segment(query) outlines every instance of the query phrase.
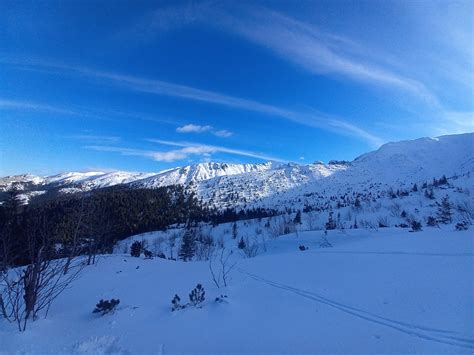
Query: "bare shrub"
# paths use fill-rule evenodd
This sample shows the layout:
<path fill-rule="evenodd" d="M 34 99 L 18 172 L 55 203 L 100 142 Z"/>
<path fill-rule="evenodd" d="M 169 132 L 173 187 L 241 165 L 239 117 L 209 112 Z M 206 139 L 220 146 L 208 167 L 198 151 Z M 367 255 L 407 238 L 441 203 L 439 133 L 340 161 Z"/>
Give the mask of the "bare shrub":
<path fill-rule="evenodd" d="M 229 276 L 233 268 L 236 266 L 236 262 L 231 260 L 232 252 L 223 248 L 218 252 L 212 253 L 209 259 L 209 268 L 211 275 L 213 281 L 218 288 L 223 287 L 221 286 L 227 287 Z"/>

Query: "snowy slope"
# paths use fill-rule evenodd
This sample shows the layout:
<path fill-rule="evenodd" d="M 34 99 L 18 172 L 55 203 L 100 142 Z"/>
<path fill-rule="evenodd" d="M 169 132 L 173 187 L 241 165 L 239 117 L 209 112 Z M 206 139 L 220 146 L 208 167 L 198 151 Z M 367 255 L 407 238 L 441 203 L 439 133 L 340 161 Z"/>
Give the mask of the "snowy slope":
<path fill-rule="evenodd" d="M 327 237 L 333 248 L 320 248 L 318 241 L 323 237 L 323 232 L 309 232 L 277 238 L 268 243 L 268 253 L 247 260 L 235 253 L 236 265 L 227 288 L 216 288 L 212 281 L 207 262 L 177 262 L 160 259 L 146 260 L 125 255 L 103 256 L 98 265 L 87 267 L 81 278 L 54 303 L 47 318 L 31 323 L 25 333 L 18 333 L 10 323 L 0 321 L 0 353 L 168 354 L 447 354 L 471 354 L 474 350 L 474 332 L 472 278 L 474 251 L 472 236 L 467 232 L 455 232 L 433 228 L 419 233 L 409 233 L 405 230 L 387 229 L 379 232 L 355 230 L 343 234 L 332 230 Z M 170 301 L 176 292 L 186 304 L 188 292 L 200 282 L 206 290 L 206 299 L 201 309 L 192 307 L 172 313 Z M 102 317 L 92 314 L 93 306 L 102 298 L 119 298 L 121 302 L 116 312 Z M 225 302 L 219 304 L 213 300 L 220 295 L 226 295 Z M 302 243 L 310 249 L 302 252 L 297 249 Z"/>
<path fill-rule="evenodd" d="M 351 177 L 361 179 L 369 177 L 374 181 L 389 183 L 404 181 L 413 182 L 427 180 L 444 175 L 448 176 L 459 175 L 469 172 L 474 172 L 474 133 L 457 135 L 445 136 L 434 138 L 421 138 L 416 140 L 388 143 L 382 146 L 378 150 L 363 155 L 355 159 L 349 172 Z"/>
<path fill-rule="evenodd" d="M 276 164 L 272 162 L 257 164 L 237 164 L 215 163 L 210 162 L 208 163 L 204 163 L 172 169 L 163 172 L 135 182 L 132 186 L 152 188 L 176 184 L 181 184 L 186 185 L 192 183 L 198 183 L 215 177 L 236 175 L 270 170 L 275 168 Z"/>

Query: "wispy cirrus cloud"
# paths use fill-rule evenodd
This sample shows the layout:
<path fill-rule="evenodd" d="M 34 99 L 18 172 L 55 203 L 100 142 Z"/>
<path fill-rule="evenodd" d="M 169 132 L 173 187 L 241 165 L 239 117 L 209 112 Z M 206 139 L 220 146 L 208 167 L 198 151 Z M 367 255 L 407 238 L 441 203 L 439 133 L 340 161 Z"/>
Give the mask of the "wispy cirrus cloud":
<path fill-rule="evenodd" d="M 16 110 L 39 111 L 49 113 L 53 113 L 65 115 L 75 115 L 84 116 L 84 114 L 76 111 L 64 108 L 46 104 L 28 101 L 6 99 L 0 98 L 0 109 L 12 109 Z"/>
<path fill-rule="evenodd" d="M 146 15 L 139 23 L 133 25 L 129 32 L 139 35 L 139 29 L 149 38 L 160 34 L 161 32 L 192 25 L 206 25 L 215 29 L 240 36 L 246 40 L 270 50 L 280 57 L 302 68 L 310 73 L 348 79 L 370 85 L 383 86 L 395 89 L 418 98 L 435 107 L 439 106 L 438 98 L 425 84 L 418 79 L 402 73 L 394 68 L 387 65 L 391 58 L 384 58 L 382 54 L 372 55 L 373 50 L 351 38 L 338 34 L 326 32 L 313 25 L 282 14 L 269 8 L 244 3 L 224 4 L 218 4 L 207 2 L 196 4 L 175 5 L 157 10 L 150 15 Z M 166 26 L 161 25 L 166 22 Z"/>
<path fill-rule="evenodd" d="M 194 156 L 207 159 L 211 157 L 212 154 L 219 153 L 223 153 L 231 155 L 241 156 L 254 158 L 266 161 L 273 161 L 284 162 L 284 160 L 282 159 L 255 152 L 212 145 L 186 142 L 169 141 L 154 139 L 147 139 L 147 141 L 161 145 L 174 147 L 179 149 L 163 150 L 147 150 L 113 146 L 101 145 L 88 145 L 83 148 L 97 151 L 118 153 L 125 156 L 139 156 L 151 159 L 160 162 L 173 162 L 188 159 Z"/>
<path fill-rule="evenodd" d="M 80 134 L 76 135 L 66 136 L 66 138 L 69 138 L 78 140 L 91 143 L 91 142 L 97 144 L 115 144 L 121 141 L 121 137 L 117 136 L 102 135 Z"/>
<path fill-rule="evenodd" d="M 385 66 L 381 63 L 374 63 L 366 54 L 369 50 L 362 50 L 362 45 L 342 36 L 325 33 L 316 27 L 265 8 L 253 7 L 242 7 L 240 12 L 224 13 L 218 17 L 222 28 L 239 35 L 248 40 L 271 50 L 279 56 L 293 63 L 314 74 L 335 75 L 368 84 L 393 88 L 418 97 L 434 107 L 439 105 L 437 97 L 420 81 L 397 72 Z"/>
<path fill-rule="evenodd" d="M 0 98 L 0 110 L 9 110 L 22 111 L 41 112 L 62 115 L 67 115 L 93 119 L 97 120 L 114 121 L 133 121 L 137 120 L 176 125 L 180 120 L 175 118 L 165 118 L 154 115 L 135 112 L 130 112 L 107 109 L 105 110 L 99 108 L 95 108 L 75 106 L 73 109 L 69 109 L 53 104 L 42 102 L 4 98 Z"/>
<path fill-rule="evenodd" d="M 41 70 L 46 69 L 49 73 L 72 75 L 77 75 L 103 85 L 110 85 L 115 87 L 132 91 L 166 96 L 220 105 L 232 108 L 236 108 L 281 118 L 299 124 L 361 139 L 373 147 L 377 147 L 385 141 L 383 139 L 354 124 L 337 117 L 315 111 L 309 114 L 294 111 L 257 101 L 224 94 L 216 92 L 158 80 L 95 70 L 89 68 L 60 65 L 53 63 L 37 62 L 30 61 L 26 63 L 22 63 L 20 69 L 26 65 L 28 70 Z M 220 135 L 229 135 L 228 131 L 221 131 Z"/>

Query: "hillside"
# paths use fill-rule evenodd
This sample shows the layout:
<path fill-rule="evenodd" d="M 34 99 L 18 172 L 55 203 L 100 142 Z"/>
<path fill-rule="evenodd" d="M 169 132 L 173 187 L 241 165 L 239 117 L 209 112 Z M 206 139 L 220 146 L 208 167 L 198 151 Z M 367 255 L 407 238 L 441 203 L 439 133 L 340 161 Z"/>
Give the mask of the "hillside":
<path fill-rule="evenodd" d="M 88 266 L 79 280 L 56 301 L 47 319 L 41 319 L 31 324 L 25 333 L 19 333 L 6 322 L 0 322 L 0 352 L 12 353 L 167 354 L 250 354 L 275 353 L 323 354 L 358 353 L 470 354 L 474 349 L 474 330 L 472 286 L 472 268 L 474 257 L 473 238 L 468 232 L 453 232 L 449 229 L 432 228 L 423 232 L 413 234 L 404 230 L 388 229 L 379 232 L 362 230 L 345 232 L 331 231 L 326 237 L 333 248 L 321 248 L 323 232 L 306 232 L 273 239 L 267 243 L 267 253 L 253 258 L 243 258 L 238 249 L 233 249 L 236 266 L 231 273 L 228 287 L 217 288 L 212 280 L 207 261 L 186 263 L 159 259 L 148 260 L 121 254 L 102 256 L 96 266 Z M 188 303 L 188 293 L 200 282 L 207 293 L 201 308 L 190 307 L 171 312 L 171 300 L 177 292 L 184 303 Z M 101 316 L 91 313 L 99 299 L 120 298 L 120 305 L 114 313 Z M 300 244 L 310 248 L 303 252 L 298 250 Z M 227 239 L 228 247 L 232 248 L 232 239 Z"/>

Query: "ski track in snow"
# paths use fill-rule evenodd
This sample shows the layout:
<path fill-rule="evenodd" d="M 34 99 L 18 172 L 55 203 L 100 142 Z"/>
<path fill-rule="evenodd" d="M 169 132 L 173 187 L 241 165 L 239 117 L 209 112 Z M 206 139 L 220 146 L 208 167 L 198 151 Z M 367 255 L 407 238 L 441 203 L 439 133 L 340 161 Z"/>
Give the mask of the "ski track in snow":
<path fill-rule="evenodd" d="M 332 300 L 312 292 L 300 289 L 266 279 L 257 275 L 250 273 L 243 269 L 239 268 L 238 271 L 243 274 L 248 276 L 258 282 L 293 293 L 302 297 L 321 303 L 361 319 L 397 330 L 414 337 L 436 342 L 470 349 L 474 349 L 474 339 L 458 337 L 454 335 L 461 333 L 452 331 L 437 329 L 403 322 L 388 318 L 347 305 Z"/>
<path fill-rule="evenodd" d="M 429 253 L 411 252 L 395 251 L 391 252 L 377 251 L 316 251 L 317 253 L 332 254 L 344 254 L 377 255 L 402 255 L 425 256 L 446 257 L 473 257 L 474 253 Z"/>

